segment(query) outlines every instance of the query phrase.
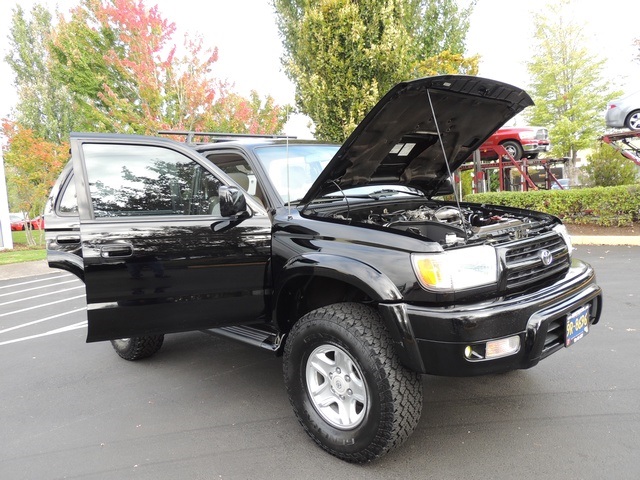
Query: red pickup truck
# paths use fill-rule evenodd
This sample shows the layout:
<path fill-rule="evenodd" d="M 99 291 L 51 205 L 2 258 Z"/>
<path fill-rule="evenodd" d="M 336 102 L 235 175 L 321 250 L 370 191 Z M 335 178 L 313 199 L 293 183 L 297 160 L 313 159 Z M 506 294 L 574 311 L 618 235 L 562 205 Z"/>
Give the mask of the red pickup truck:
<path fill-rule="evenodd" d="M 550 145 L 548 132 L 547 128 L 527 126 L 523 127 L 504 127 L 499 129 L 480 146 L 481 158 L 486 159 L 498 158 L 494 148 L 497 144 L 503 146 L 506 150 L 514 159 L 519 160 L 524 157 L 531 159 L 537 157 L 540 152 L 546 152 L 550 150 Z"/>

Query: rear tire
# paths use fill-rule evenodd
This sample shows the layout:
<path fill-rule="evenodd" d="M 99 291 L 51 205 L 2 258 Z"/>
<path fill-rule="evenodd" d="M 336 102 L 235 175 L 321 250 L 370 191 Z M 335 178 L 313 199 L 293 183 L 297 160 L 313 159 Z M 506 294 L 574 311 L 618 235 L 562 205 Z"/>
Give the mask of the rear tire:
<path fill-rule="evenodd" d="M 343 303 L 320 308 L 305 315 L 294 325 L 286 341 L 283 366 L 285 383 L 291 404 L 300 423 L 313 440 L 330 454 L 349 462 L 362 463 L 376 458 L 401 445 L 410 435 L 418 424 L 422 407 L 422 391 L 421 376 L 401 365 L 393 348 L 392 341 L 377 312 L 368 306 L 354 303 Z"/>
<path fill-rule="evenodd" d="M 636 131 L 640 130 L 640 110 L 635 110 L 628 115 L 625 121 L 625 125 L 631 130 Z"/>
<path fill-rule="evenodd" d="M 164 335 L 155 335 L 151 336 L 144 336 L 111 340 L 112 346 L 118 355 L 125 360 L 132 361 L 150 357 L 159 351 L 162 346 L 164 339 Z"/>

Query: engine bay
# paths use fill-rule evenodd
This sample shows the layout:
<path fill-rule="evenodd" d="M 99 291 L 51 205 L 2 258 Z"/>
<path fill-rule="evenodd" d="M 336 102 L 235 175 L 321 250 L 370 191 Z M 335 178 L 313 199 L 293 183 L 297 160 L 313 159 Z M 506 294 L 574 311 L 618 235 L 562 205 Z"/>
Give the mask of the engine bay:
<path fill-rule="evenodd" d="M 338 220 L 372 225 L 399 230 L 440 243 L 444 248 L 479 243 L 497 244 L 528 237 L 553 227 L 553 217 L 543 214 L 534 217 L 531 212 L 527 215 L 504 211 L 500 209 L 468 204 L 460 206 L 430 202 L 417 205 L 412 204 L 405 209 L 395 209 L 401 205 L 350 208 L 348 211 L 332 212 L 331 217 Z"/>

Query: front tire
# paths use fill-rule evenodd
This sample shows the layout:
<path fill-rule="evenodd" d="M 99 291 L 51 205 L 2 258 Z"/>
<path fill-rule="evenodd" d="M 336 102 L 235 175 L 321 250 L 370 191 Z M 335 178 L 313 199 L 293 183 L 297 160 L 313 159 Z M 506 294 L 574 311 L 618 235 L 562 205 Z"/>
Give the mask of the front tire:
<path fill-rule="evenodd" d="M 516 160 L 521 160 L 523 157 L 523 149 L 521 145 L 516 141 L 509 140 L 502 143 L 501 144 L 508 153 Z"/>
<path fill-rule="evenodd" d="M 162 346 L 164 339 L 164 335 L 152 335 L 148 336 L 144 336 L 111 340 L 112 346 L 118 355 L 125 360 L 132 361 L 150 357 L 159 351 Z"/>
<path fill-rule="evenodd" d="M 393 348 L 392 341 L 377 312 L 368 306 L 352 303 L 343 303 L 320 308 L 305 315 L 294 325 L 287 339 L 284 354 L 284 377 L 289 398 L 299 422 L 315 442 L 332 455 L 350 462 L 363 463 L 378 457 L 400 445 L 411 435 L 419 420 L 422 407 L 422 387 L 420 375 L 407 369 L 401 365 Z"/>

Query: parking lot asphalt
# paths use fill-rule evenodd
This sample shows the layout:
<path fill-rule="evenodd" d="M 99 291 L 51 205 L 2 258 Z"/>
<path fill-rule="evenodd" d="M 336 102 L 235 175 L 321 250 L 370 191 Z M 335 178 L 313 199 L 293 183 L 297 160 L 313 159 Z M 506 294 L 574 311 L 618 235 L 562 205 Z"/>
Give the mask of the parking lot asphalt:
<path fill-rule="evenodd" d="M 636 354 L 640 332 L 637 313 L 640 309 L 635 267 L 640 260 L 640 247 L 576 245 L 576 257 L 593 265 L 604 293 L 604 312 L 601 320 L 584 339 L 542 361 L 533 369 L 474 378 L 423 376 L 424 409 L 417 429 L 401 449 L 362 467 L 341 461 L 320 450 L 300 427 L 290 406 L 282 377 L 282 361 L 267 351 L 199 332 L 167 335 L 161 351 L 152 358 L 130 363 L 117 356 L 108 342 L 86 344 L 87 318 L 83 284 L 68 273 L 46 268 L 46 262 L 11 267 L 20 274 L 44 267 L 44 275 L 0 281 L 0 343 L 2 426 L 0 457 L 0 479 L 156 480 L 169 478 L 208 479 L 256 479 L 309 478 L 313 472 L 322 472 L 322 479 L 453 479 L 532 480 L 563 478 L 574 480 L 637 480 L 640 467 L 639 446 L 640 357 Z"/>
<path fill-rule="evenodd" d="M 38 260 L 40 261 L 27 262 L 4 265 L 0 265 L 0 280 L 5 280 L 58 272 L 49 268 L 46 260 Z M 594 235 L 592 236 L 572 236 L 572 241 L 574 245 L 599 245 L 622 246 L 640 246 L 640 236 L 610 236 Z"/>

